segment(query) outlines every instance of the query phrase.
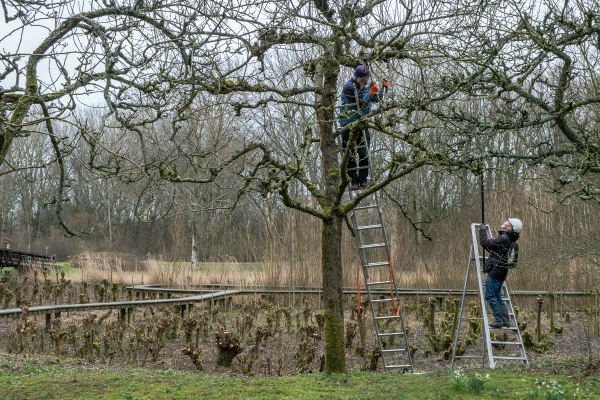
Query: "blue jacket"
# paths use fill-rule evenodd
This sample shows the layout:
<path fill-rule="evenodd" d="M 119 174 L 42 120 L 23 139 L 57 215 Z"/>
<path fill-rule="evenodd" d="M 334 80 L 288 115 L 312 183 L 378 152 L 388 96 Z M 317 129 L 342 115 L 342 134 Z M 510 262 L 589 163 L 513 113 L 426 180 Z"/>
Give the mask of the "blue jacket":
<path fill-rule="evenodd" d="M 339 121 L 341 125 L 347 125 L 357 120 L 359 116 L 355 98 L 355 89 L 359 99 L 360 115 L 363 116 L 371 112 L 371 106 L 373 102 L 377 102 L 380 100 L 379 95 L 372 96 L 369 94 L 370 86 L 362 88 L 360 86 L 352 77 L 344 86 L 341 95 L 341 102 L 342 106 L 349 105 L 345 107 L 341 107 Z"/>

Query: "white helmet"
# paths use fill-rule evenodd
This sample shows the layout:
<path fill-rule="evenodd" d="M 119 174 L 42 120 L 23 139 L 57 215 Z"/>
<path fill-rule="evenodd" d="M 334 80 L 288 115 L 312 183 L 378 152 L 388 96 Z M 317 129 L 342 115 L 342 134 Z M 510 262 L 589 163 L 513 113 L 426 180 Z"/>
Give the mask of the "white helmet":
<path fill-rule="evenodd" d="M 522 228 L 522 224 L 521 220 L 514 218 L 508 218 L 508 222 L 510 223 L 513 230 L 513 231 L 518 232 L 520 232 Z"/>

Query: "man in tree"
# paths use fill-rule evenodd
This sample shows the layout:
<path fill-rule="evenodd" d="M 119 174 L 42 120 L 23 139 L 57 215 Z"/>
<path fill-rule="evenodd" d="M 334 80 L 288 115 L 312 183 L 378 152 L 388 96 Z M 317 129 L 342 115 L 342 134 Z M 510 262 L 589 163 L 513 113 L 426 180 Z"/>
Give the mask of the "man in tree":
<path fill-rule="evenodd" d="M 381 99 L 378 94 L 379 88 L 375 82 L 369 86 L 370 73 L 366 66 L 360 64 L 355 70 L 354 75 L 344 86 L 341 95 L 341 103 L 343 107 L 339 110 L 341 115 L 339 119 L 340 124 L 344 126 L 356 121 L 360 117 L 366 115 L 371 112 L 371 106 L 373 102 L 377 102 Z M 348 162 L 348 173 L 351 178 L 351 190 L 365 189 L 369 187 L 368 178 L 368 169 L 369 165 L 367 149 L 370 145 L 370 132 L 365 128 L 364 135 L 359 135 L 356 142 L 359 160 L 358 165 L 354 157 L 351 157 Z M 350 130 L 342 133 L 343 148 L 345 149 L 349 140 Z M 384 87 L 389 87 L 389 81 L 385 81 Z M 367 142 L 365 147 L 365 137 Z"/>
<path fill-rule="evenodd" d="M 483 272 L 488 274 L 485 282 L 486 290 L 485 298 L 492 310 L 495 320 L 490 326 L 490 328 L 497 328 L 510 327 L 510 320 L 507 308 L 502 298 L 501 291 L 502 285 L 507 276 L 508 270 L 504 265 L 508 257 L 508 253 L 512 243 L 519 239 L 522 223 L 519 219 L 510 218 L 501 225 L 501 230 L 496 238 L 487 239 L 486 225 L 480 224 L 480 245 L 491 253 L 484 266 Z"/>

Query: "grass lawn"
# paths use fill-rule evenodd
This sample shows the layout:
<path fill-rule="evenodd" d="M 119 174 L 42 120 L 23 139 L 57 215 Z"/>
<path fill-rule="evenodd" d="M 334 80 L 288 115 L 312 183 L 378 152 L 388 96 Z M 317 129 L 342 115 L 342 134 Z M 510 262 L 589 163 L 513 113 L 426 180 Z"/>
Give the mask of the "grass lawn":
<path fill-rule="evenodd" d="M 124 370 L 116 371 L 82 366 L 80 370 L 54 365 L 16 363 L 4 364 L 0 357 L 0 399 L 215 399 L 407 399 L 543 399 L 550 400 L 573 399 L 600 399 L 600 378 L 597 373 L 585 378 L 577 372 L 582 369 L 564 367 L 556 374 L 550 369 L 513 368 L 480 372 L 483 383 L 477 381 L 476 372 L 472 371 L 457 374 L 447 371 L 437 371 L 429 374 L 415 375 L 386 374 L 366 372 L 356 372 L 328 376 L 324 374 L 297 375 L 292 377 L 250 378 L 202 375 L 197 373 L 148 370 Z"/>
<path fill-rule="evenodd" d="M 79 268 L 74 268 L 70 266 L 70 262 L 68 261 L 64 261 L 66 262 L 57 262 L 56 265 L 59 271 L 63 271 L 68 275 L 73 274 L 71 273 L 76 273 L 81 270 L 77 269 Z"/>
<path fill-rule="evenodd" d="M 78 273 L 79 269 L 71 267 L 70 262 L 66 261 L 68 262 L 57 262 L 56 265 L 58 269 L 59 273 L 61 272 L 59 271 L 65 271 L 65 272 L 67 276 L 71 274 Z M 14 275 L 16 273 L 15 268 L 11 267 L 6 267 L 2 269 L 2 277 L 7 271 L 11 271 L 11 275 Z M 49 275 L 49 278 L 53 278 L 55 273 L 53 269 L 48 271 Z"/>

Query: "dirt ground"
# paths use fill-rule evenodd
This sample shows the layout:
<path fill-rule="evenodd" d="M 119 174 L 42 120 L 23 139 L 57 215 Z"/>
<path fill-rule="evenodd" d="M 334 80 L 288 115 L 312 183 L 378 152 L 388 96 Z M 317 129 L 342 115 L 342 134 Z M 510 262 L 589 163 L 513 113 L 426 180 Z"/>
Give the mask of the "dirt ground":
<path fill-rule="evenodd" d="M 250 360 L 256 334 L 256 326 L 267 327 L 266 315 L 268 307 L 258 313 L 258 317 L 250 331 L 241 337 L 243 352 L 234 359 L 231 367 L 227 368 L 216 365 L 217 351 L 215 340 L 217 324 L 210 319 L 206 344 L 200 344 L 201 354 L 199 358 L 204 368 L 203 373 L 214 375 L 245 376 L 261 376 L 292 375 L 300 372 L 295 355 L 299 347 L 302 336 L 297 328 L 304 326 L 304 315 L 300 306 L 289 308 L 291 317 L 291 330 L 287 327 L 286 321 L 282 314 L 279 324 L 280 329 L 260 343 L 256 359 L 250 368 L 245 364 L 246 373 L 242 371 L 241 361 Z M 597 357 L 600 349 L 598 340 L 591 329 L 591 320 L 584 312 L 572 310 L 568 323 L 556 313 L 555 325 L 563 327 L 562 335 L 549 335 L 549 352 L 526 352 L 530 364 L 549 363 L 560 360 L 586 357 L 591 354 Z M 76 368 L 141 368 L 145 351 L 140 350 L 135 360 L 127 350 L 109 357 L 102 356 L 99 351 L 92 362 L 88 356 L 76 356 L 74 349 L 83 345 L 82 333 L 78 333 L 79 337 L 77 343 L 67 346 L 65 354 L 57 355 L 50 343 L 50 335 L 46 334 L 44 350 L 34 348 L 29 357 L 44 363 L 58 363 Z M 429 347 L 428 334 L 416 305 L 408 303 L 404 310 L 410 345 L 416 347 L 413 362 L 415 372 L 426 372 L 450 367 L 450 361 L 443 358 L 442 351 L 426 354 Z M 181 350 L 186 345 L 180 320 L 177 339 L 167 340 L 160 351 L 158 360 L 154 363 L 149 356 L 144 368 L 184 371 L 196 371 L 196 367 Z M 369 311 L 365 319 L 366 333 L 366 359 L 354 351 L 360 341 L 358 333 L 347 351 L 347 369 L 358 370 L 369 365 L 371 351 L 376 348 L 373 321 Z M 244 314 L 242 308 L 250 299 L 236 299 L 232 311 L 216 313 L 216 319 L 226 323 L 225 329 L 236 332 Z M 17 320 L 0 319 L 0 351 L 5 357 L 9 357 L 9 336 L 16 332 Z M 127 343 L 133 343 L 135 327 L 142 323 L 151 321 L 152 312 L 148 309 L 137 309 L 134 321 L 125 331 L 122 348 L 127 349 Z M 324 353 L 324 343 L 322 338 L 317 343 L 313 359 L 303 370 L 307 373 L 319 371 Z M 524 306 L 519 315 L 519 323 L 527 322 L 529 330 L 534 331 L 536 316 L 532 308 Z M 62 315 L 62 328 L 74 324 L 81 327 L 83 318 L 89 313 L 74 313 L 70 315 Z M 117 318 L 116 310 L 100 325 L 94 327 L 100 350 L 103 332 L 107 323 Z M 44 334 L 44 316 L 30 316 L 39 340 Z M 456 366 L 466 369 L 481 368 L 481 360 L 458 361 Z M 318 300 L 311 303 L 312 310 L 309 314 L 309 325 L 317 325 Z M 465 355 L 481 355 L 482 342 L 480 337 Z M 495 355 L 515 356 L 519 351 L 515 349 L 495 350 Z M 545 314 L 542 319 L 542 331 L 548 332 L 551 325 Z M 445 311 L 436 312 L 436 325 L 438 330 Z M 351 319 L 351 311 L 346 310 L 346 323 L 353 324 L 357 322 Z M 195 315 L 202 315 L 206 311 L 196 306 Z M 157 316 L 161 316 L 164 310 L 152 309 Z M 379 359 L 377 370 L 383 371 L 382 363 Z M 465 327 L 461 332 L 461 338 L 467 333 Z M 322 336 L 317 330 L 316 337 Z M 99 316 L 104 312 L 96 312 Z"/>

